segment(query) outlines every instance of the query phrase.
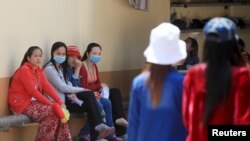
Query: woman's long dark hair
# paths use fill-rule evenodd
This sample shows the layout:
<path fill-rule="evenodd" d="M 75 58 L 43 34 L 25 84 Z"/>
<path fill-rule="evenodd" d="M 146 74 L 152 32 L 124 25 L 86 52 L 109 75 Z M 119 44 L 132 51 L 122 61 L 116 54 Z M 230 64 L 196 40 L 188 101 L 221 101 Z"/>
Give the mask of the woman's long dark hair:
<path fill-rule="evenodd" d="M 44 68 L 51 62 L 55 68 L 58 73 L 60 71 L 57 69 L 55 60 L 53 59 L 54 55 L 53 54 L 55 51 L 56 50 L 61 47 L 64 47 L 66 52 L 66 59 L 64 63 L 62 64 L 61 65 L 63 69 L 63 75 L 66 82 L 67 84 L 67 66 L 68 68 L 67 61 L 68 63 L 67 59 L 68 61 L 67 52 L 67 47 L 65 43 L 61 42 L 56 42 L 52 45 L 51 52 L 51 57 L 49 61 L 44 65 Z"/>
<path fill-rule="evenodd" d="M 192 42 L 191 43 L 191 47 L 192 49 L 188 54 L 188 56 L 197 57 L 198 59 L 198 44 L 197 40 L 191 37 L 189 37 L 185 40 L 188 41 Z"/>
<path fill-rule="evenodd" d="M 29 47 L 25 54 L 24 55 L 24 56 L 21 63 L 19 68 L 25 64 L 27 61 L 28 63 L 28 59 L 27 58 L 32 56 L 33 52 L 38 49 L 39 50 L 40 50 L 42 54 L 42 49 L 40 47 L 36 46 L 32 46 L 30 47 Z M 15 74 L 19 69 L 17 69 L 14 73 L 10 79 L 9 86 L 11 84 L 13 77 Z"/>
<path fill-rule="evenodd" d="M 20 65 L 20 67 L 26 63 L 27 61 L 28 63 L 28 59 L 27 58 L 32 56 L 33 52 L 37 49 L 39 49 L 41 52 L 42 54 L 42 49 L 40 47 L 36 46 L 33 46 L 29 47 L 29 48 L 26 52 L 24 56 Z"/>
<path fill-rule="evenodd" d="M 147 80 L 147 84 L 148 84 L 150 89 L 152 101 L 152 103 L 154 107 L 157 106 L 160 100 L 163 87 L 164 80 L 166 77 L 166 76 L 172 68 L 170 65 L 161 65 L 149 63 L 147 63 L 145 68 L 144 71 L 149 71 L 150 73 L 150 74 Z"/>
<path fill-rule="evenodd" d="M 87 48 L 83 55 L 82 60 L 83 61 L 85 61 L 88 57 L 87 58 L 87 53 L 90 53 L 91 52 L 93 47 L 99 47 L 101 51 L 102 49 L 102 47 L 97 43 L 91 43 L 89 44 L 88 44 Z"/>
<path fill-rule="evenodd" d="M 204 63 L 205 61 L 207 65 L 206 72 L 206 91 L 205 108 L 203 121 L 204 125 L 206 125 L 211 117 L 213 113 L 215 108 L 218 104 L 222 102 L 222 103 L 226 101 L 229 94 L 232 79 L 231 76 L 231 72 L 232 66 L 239 66 L 243 65 L 243 60 L 240 53 L 239 48 L 238 48 L 236 39 L 231 39 L 233 40 L 223 42 L 219 42 L 218 37 L 216 34 L 211 34 L 207 35 L 206 40 L 204 46 L 204 59 L 203 57 Z"/>

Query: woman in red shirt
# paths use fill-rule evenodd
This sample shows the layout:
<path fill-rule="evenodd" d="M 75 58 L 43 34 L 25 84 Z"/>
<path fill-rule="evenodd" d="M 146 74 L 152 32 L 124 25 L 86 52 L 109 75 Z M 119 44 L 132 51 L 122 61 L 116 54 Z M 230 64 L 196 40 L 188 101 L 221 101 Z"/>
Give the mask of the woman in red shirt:
<path fill-rule="evenodd" d="M 37 134 L 35 140 L 40 141 L 44 140 L 49 141 L 57 140 L 60 141 L 72 141 L 71 136 L 68 127 L 68 123 L 60 123 L 57 113 L 58 111 L 62 112 L 60 106 L 64 105 L 60 98 L 56 93 L 47 80 L 42 68 L 40 68 L 41 63 L 42 59 L 42 50 L 36 46 L 31 46 L 25 54 L 20 67 L 14 74 L 11 80 L 10 85 L 8 97 L 8 101 L 12 112 L 18 114 L 25 114 L 29 117 L 36 122 L 40 123 Z M 45 92 L 54 100 L 51 101 L 43 95 L 43 92 Z"/>
<path fill-rule="evenodd" d="M 250 124 L 250 73 L 248 68 L 244 67 L 244 62 L 238 48 L 237 44 L 236 25 L 230 19 L 218 17 L 219 18 L 214 18 L 207 23 L 204 28 L 205 37 L 204 52 L 204 63 L 195 66 L 188 71 L 185 78 L 184 83 L 183 108 L 184 123 L 188 131 L 187 141 L 207 141 L 209 135 L 207 130 L 209 125 L 235 125 Z"/>
<path fill-rule="evenodd" d="M 102 97 L 101 96 L 101 92 L 103 88 L 103 87 L 100 81 L 98 68 L 96 64 L 101 60 L 101 49 L 102 49 L 100 45 L 96 43 L 90 43 L 87 48 L 82 58 L 83 64 L 80 70 L 81 80 L 80 80 L 83 87 L 91 90 L 94 91 L 97 98 L 100 99 L 101 103 L 107 103 L 105 102 L 107 99 Z M 126 121 L 123 107 L 122 102 L 122 98 L 120 90 L 116 88 L 110 88 L 109 91 L 109 97 L 107 98 L 111 101 L 112 109 L 112 115 L 113 121 L 115 128 L 117 137 L 118 136 L 122 136 L 126 135 L 126 133 L 128 122 Z M 107 140 L 114 141 L 116 140 L 109 139 Z M 113 138 L 117 138 L 114 135 Z M 109 114 L 105 111 L 107 115 Z M 104 110 L 106 109 L 105 107 Z"/>

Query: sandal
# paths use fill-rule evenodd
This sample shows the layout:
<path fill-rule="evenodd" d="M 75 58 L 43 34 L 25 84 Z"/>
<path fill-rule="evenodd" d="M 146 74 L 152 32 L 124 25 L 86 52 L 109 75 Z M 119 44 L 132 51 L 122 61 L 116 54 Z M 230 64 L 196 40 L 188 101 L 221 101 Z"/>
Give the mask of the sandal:
<path fill-rule="evenodd" d="M 79 141 L 90 141 L 90 135 L 88 134 L 84 134 L 86 135 L 83 135 L 79 137 Z"/>
<path fill-rule="evenodd" d="M 106 137 L 114 133 L 115 132 L 115 128 L 113 127 L 109 127 L 104 130 L 99 132 L 99 137 L 98 135 L 97 139 L 101 139 Z"/>

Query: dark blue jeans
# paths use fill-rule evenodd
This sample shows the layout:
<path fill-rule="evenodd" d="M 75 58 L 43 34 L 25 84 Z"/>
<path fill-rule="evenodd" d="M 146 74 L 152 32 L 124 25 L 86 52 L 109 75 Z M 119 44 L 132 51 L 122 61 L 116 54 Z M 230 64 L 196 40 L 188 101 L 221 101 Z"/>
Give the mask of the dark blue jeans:
<path fill-rule="evenodd" d="M 102 108 L 100 109 L 103 109 L 105 113 L 106 124 L 110 127 L 113 127 L 114 126 L 113 122 L 112 111 L 111 101 L 108 99 L 101 97 L 101 99 L 99 100 L 101 104 Z"/>

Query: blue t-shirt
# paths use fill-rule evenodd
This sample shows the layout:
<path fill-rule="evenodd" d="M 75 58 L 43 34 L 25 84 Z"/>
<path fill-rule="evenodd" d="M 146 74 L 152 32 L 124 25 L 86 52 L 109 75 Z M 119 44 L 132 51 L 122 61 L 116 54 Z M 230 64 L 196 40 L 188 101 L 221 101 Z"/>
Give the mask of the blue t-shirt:
<path fill-rule="evenodd" d="M 128 135 L 128 141 L 185 141 L 186 135 L 187 137 L 187 132 L 184 126 L 182 118 L 182 98 L 183 80 L 184 76 L 180 74 L 175 70 L 173 68 L 165 78 L 164 81 L 162 94 L 159 103 L 157 107 L 152 107 L 151 97 L 149 89 L 147 85 L 146 81 L 150 73 L 144 73 L 137 76 L 133 81 L 130 98 L 129 116 Z"/>

